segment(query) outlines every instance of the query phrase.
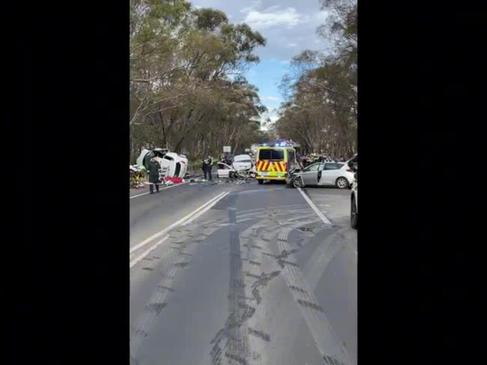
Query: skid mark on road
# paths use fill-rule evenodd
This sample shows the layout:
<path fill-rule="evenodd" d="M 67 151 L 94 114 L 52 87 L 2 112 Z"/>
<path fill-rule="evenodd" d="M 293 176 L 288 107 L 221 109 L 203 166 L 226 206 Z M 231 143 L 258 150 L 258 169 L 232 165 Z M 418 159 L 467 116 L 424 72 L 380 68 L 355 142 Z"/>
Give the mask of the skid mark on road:
<path fill-rule="evenodd" d="M 138 359 L 139 351 L 144 339 L 148 336 L 151 325 L 160 314 L 162 310 L 167 304 L 166 300 L 169 292 L 168 290 L 157 290 L 146 305 L 146 309 L 143 313 L 140 319 L 136 322 L 135 331 L 130 340 L 130 351 L 131 355 L 134 359 Z M 177 267 L 173 267 L 161 282 L 160 286 L 167 287 L 171 287 L 172 283 L 177 271 Z"/>
<path fill-rule="evenodd" d="M 267 221 L 263 220 L 249 227 L 239 235 L 236 222 L 237 216 L 234 208 L 229 208 L 230 250 L 229 314 L 224 326 L 214 337 L 211 343 L 212 347 L 210 353 L 212 365 L 229 364 L 254 364 L 261 359 L 261 354 L 249 346 L 250 340 L 249 335 L 265 342 L 270 342 L 270 335 L 263 330 L 256 327 L 251 328 L 247 326 L 248 321 L 253 317 L 262 298 L 262 292 L 272 279 L 279 275 L 279 270 L 264 272 L 258 271 L 262 263 L 261 251 L 265 249 L 263 245 L 254 243 L 254 239 L 259 237 L 259 232 L 266 227 Z M 270 212 L 274 216 L 279 216 L 287 212 L 278 210 Z M 271 241 L 276 237 L 270 233 L 264 240 Z M 260 213 L 256 211 L 250 218 L 256 217 Z M 240 237 L 246 242 L 242 246 Z"/>
<path fill-rule="evenodd" d="M 158 260 L 144 261 L 168 268 L 167 272 L 157 272 L 154 267 L 145 267 L 141 269 L 159 273 L 162 278 L 155 287 L 151 297 L 146 304 L 144 310 L 136 321 L 130 341 L 130 347 L 131 359 L 140 361 L 144 354 L 142 347 L 145 339 L 149 337 L 152 326 L 156 323 L 156 319 L 163 314 L 165 307 L 170 305 L 170 299 L 169 295 L 175 291 L 174 286 L 174 281 L 177 275 L 181 270 L 185 270 L 191 263 L 192 251 L 205 239 L 210 235 L 219 229 L 216 224 L 212 224 L 212 220 L 206 220 L 202 234 L 200 224 L 193 222 L 184 227 L 180 227 L 172 231 L 168 236 L 168 241 L 170 250 L 163 250 L 156 256 Z M 218 220 L 218 216 L 213 219 Z"/>
<path fill-rule="evenodd" d="M 305 204 L 293 204 L 293 211 L 283 207 L 262 208 L 242 211 L 238 214 L 232 209 L 214 211 L 211 217 L 201 217 L 183 227 L 179 227 L 171 232 L 169 240 L 172 249 L 157 254 L 158 260 L 143 260 L 149 265 L 160 262 L 159 258 L 169 261 L 171 268 L 156 287 L 154 292 L 137 324 L 134 335 L 131 339 L 131 355 L 140 361 L 139 355 L 144 355 L 141 346 L 145 338 L 150 337 L 150 329 L 158 316 L 168 316 L 166 307 L 171 305 L 171 295 L 176 289 L 174 281 L 179 271 L 184 270 L 190 265 L 194 248 L 214 232 L 227 226 L 230 231 L 229 254 L 230 273 L 228 303 L 229 313 L 221 329 L 215 334 L 208 349 L 212 365 L 265 365 L 272 347 L 272 336 L 276 334 L 266 321 L 266 313 L 276 312 L 275 303 L 266 296 L 269 290 L 286 293 L 285 297 L 290 306 L 288 312 L 297 318 L 294 313 L 300 313 L 308 327 L 325 364 L 348 364 L 347 355 L 340 352 L 341 348 L 323 311 L 313 292 L 313 286 L 306 282 L 304 275 L 294 256 L 300 248 L 305 246 L 309 238 L 314 236 L 317 223 L 322 224 L 313 210 Z M 238 224 L 254 218 L 256 222 L 239 234 Z M 288 238 L 293 229 L 301 240 L 294 244 L 289 243 Z M 143 275 L 155 275 L 149 272 Z"/>
<path fill-rule="evenodd" d="M 262 284 L 267 285 L 270 278 L 279 276 L 283 278 L 303 317 L 315 342 L 317 348 L 326 364 L 332 359 L 337 364 L 350 364 L 348 352 L 338 339 L 324 313 L 323 309 L 314 295 L 313 291 L 306 282 L 303 274 L 296 261 L 294 255 L 303 245 L 302 243 L 293 248 L 288 242 L 288 237 L 291 231 L 301 228 L 302 234 L 312 238 L 315 229 L 314 225 L 321 221 L 308 207 L 308 212 L 301 212 L 301 216 L 289 217 L 289 212 L 274 210 L 268 212 L 267 217 L 245 231 L 241 235 L 247 255 L 249 267 L 247 271 L 246 280 L 253 280 L 250 284 L 246 286 L 255 300 L 257 311 L 262 301 L 262 294 L 259 289 Z M 260 364 L 266 364 L 266 352 L 263 343 L 258 343 L 251 338 L 249 342 L 251 346 L 259 356 Z M 262 272 L 258 274 L 252 271 L 251 262 L 265 263 L 265 267 L 273 266 L 277 268 L 269 273 Z M 263 318 L 254 317 L 247 325 L 255 327 Z M 258 248 L 254 247 L 258 241 Z M 254 332 L 251 337 L 256 337 Z"/>
<path fill-rule="evenodd" d="M 313 292 L 307 283 L 304 276 L 295 259 L 287 240 L 279 239 L 277 243 L 279 249 L 282 253 L 286 253 L 286 257 L 290 264 L 283 265 L 282 276 L 285 280 L 296 302 L 300 305 L 301 311 L 318 349 L 323 357 L 331 357 L 345 364 L 351 364 L 350 358 L 346 349 L 338 338 Z M 288 235 L 294 227 L 282 227 L 280 236 Z"/>
<path fill-rule="evenodd" d="M 338 239 L 342 236 L 342 232 L 348 229 L 348 227 L 344 227 L 328 235 L 324 241 L 314 250 L 313 254 L 307 262 L 303 272 L 311 289 L 315 289 L 320 279 L 323 275 L 332 259 L 336 256 L 338 252 L 346 247 L 346 240 Z"/>

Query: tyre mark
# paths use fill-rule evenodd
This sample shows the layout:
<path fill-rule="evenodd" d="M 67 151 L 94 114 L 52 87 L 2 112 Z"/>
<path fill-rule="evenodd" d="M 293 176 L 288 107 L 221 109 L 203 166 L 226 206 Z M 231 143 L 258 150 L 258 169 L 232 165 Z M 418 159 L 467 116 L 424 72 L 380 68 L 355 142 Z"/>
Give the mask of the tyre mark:
<path fill-rule="evenodd" d="M 277 262 L 280 267 L 283 268 L 287 266 L 299 267 L 300 266 L 296 263 L 291 261 L 280 259 L 279 258 Z"/>
<path fill-rule="evenodd" d="M 174 288 L 162 285 L 161 285 L 156 286 L 160 289 L 165 290 L 167 290 L 171 292 L 174 292 L 175 290 Z"/>
<path fill-rule="evenodd" d="M 262 339 L 267 342 L 270 342 L 270 335 L 266 333 L 263 331 L 257 330 L 250 327 L 248 327 L 249 334 L 250 334 Z"/>
<path fill-rule="evenodd" d="M 162 302 L 155 302 L 147 305 L 146 308 L 151 311 L 155 311 L 153 312 L 158 316 L 162 310 L 167 304 L 168 303 Z"/>
<path fill-rule="evenodd" d="M 302 305 L 306 307 L 314 309 L 321 312 L 324 312 L 321 306 L 315 303 L 310 302 L 305 300 L 299 299 L 297 299 L 297 302 Z M 308 294 L 305 290 L 304 293 Z"/>
<path fill-rule="evenodd" d="M 309 289 L 303 274 L 297 264 L 291 265 L 284 265 L 282 272 L 288 287 L 294 286 L 303 290 L 298 294 L 296 290 L 291 290 L 292 295 L 298 304 L 300 304 L 301 311 L 311 333 L 317 347 L 323 357 L 333 355 L 333 357 L 347 364 L 351 363 L 346 349 L 338 340 L 338 338 L 334 332 L 332 327 L 325 315 L 322 308 L 318 305 L 318 301 L 314 295 L 312 290 Z M 291 251 L 287 242 L 283 240 L 277 240 L 278 247 L 282 254 L 283 251 L 289 252 Z M 287 227 L 282 230 L 287 235 L 295 228 L 293 227 Z M 294 260 L 294 254 L 288 254 L 287 257 Z"/>
<path fill-rule="evenodd" d="M 183 268 L 189 265 L 189 262 L 177 262 L 179 263 L 175 263 L 174 266 Z"/>
<path fill-rule="evenodd" d="M 254 277 L 252 278 L 260 279 L 260 275 L 258 275 L 248 272 L 246 272 L 245 275 L 249 277 Z"/>
<path fill-rule="evenodd" d="M 217 333 L 212 341 L 213 346 L 210 352 L 213 365 L 221 364 L 221 354 L 223 350 L 227 360 L 231 360 L 241 364 L 248 365 L 247 359 L 250 354 L 248 343 L 248 333 L 245 323 L 255 312 L 255 308 L 247 304 L 246 299 L 244 277 L 242 269 L 243 264 L 241 255 L 239 234 L 236 222 L 236 212 L 235 208 L 229 208 L 228 213 L 230 225 L 230 266 L 229 299 L 229 314 L 225 323 L 224 328 Z M 224 341 L 227 341 L 222 345 L 220 344 Z"/>
<path fill-rule="evenodd" d="M 159 271 L 161 275 L 162 279 L 156 287 L 152 296 L 146 305 L 145 309 L 136 322 L 135 329 L 130 339 L 130 352 L 135 361 L 142 352 L 142 345 L 145 339 L 149 334 L 149 330 L 155 322 L 156 317 L 160 315 L 162 311 L 167 305 L 167 298 L 168 294 L 176 291 L 172 286 L 178 270 L 183 268 L 190 264 L 190 262 L 184 261 L 177 261 L 183 256 L 190 256 L 191 253 L 183 251 L 191 242 L 180 238 L 188 233 L 192 230 L 180 229 L 173 232 L 179 233 L 178 238 L 171 234 L 170 239 L 171 247 L 179 252 L 179 255 L 168 250 L 162 255 L 164 260 L 167 260 L 167 265 L 171 268 L 166 273 Z M 208 235 L 219 229 L 215 226 Z M 153 272 L 154 268 L 142 268 Z M 198 225 L 190 228 L 193 229 L 199 229 Z M 161 256 L 152 256 L 160 260 Z"/>
<path fill-rule="evenodd" d="M 326 355 L 323 356 L 324 364 L 327 365 L 345 365 L 344 363 L 330 356 Z"/>
<path fill-rule="evenodd" d="M 257 304 L 260 304 L 262 300 L 262 296 L 261 296 L 259 288 L 263 288 L 267 286 L 270 281 L 272 279 L 280 274 L 280 271 L 275 271 L 268 274 L 266 273 L 261 273 L 260 277 L 256 275 L 257 279 L 251 286 L 251 293 L 257 302 Z"/>
<path fill-rule="evenodd" d="M 157 290 L 150 299 L 146 306 L 146 309 L 142 314 L 139 320 L 136 322 L 134 335 L 130 338 L 130 354 L 136 359 L 140 348 L 144 340 L 148 335 L 148 331 L 155 319 L 160 313 L 158 309 L 162 310 L 161 303 L 167 303 L 166 298 L 169 291 L 168 290 L 160 291 L 162 290 Z M 178 269 L 177 267 L 173 266 L 167 275 L 164 276 L 163 279 L 159 285 L 159 287 L 171 287 L 172 282 Z"/>
<path fill-rule="evenodd" d="M 301 293 L 304 294 L 308 294 L 306 290 L 303 289 L 293 285 L 290 285 L 289 288 L 296 291 Z"/>

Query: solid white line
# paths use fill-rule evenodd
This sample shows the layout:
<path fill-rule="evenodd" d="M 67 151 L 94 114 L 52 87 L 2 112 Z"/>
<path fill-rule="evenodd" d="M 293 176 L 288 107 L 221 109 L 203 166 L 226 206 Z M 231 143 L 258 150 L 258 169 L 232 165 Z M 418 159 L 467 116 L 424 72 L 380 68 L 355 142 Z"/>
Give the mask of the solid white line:
<path fill-rule="evenodd" d="M 228 195 L 229 193 L 230 192 L 225 192 L 224 194 L 220 196 L 211 203 L 199 212 L 191 217 L 190 219 L 183 223 L 183 225 L 187 225 L 210 209 L 215 205 L 222 199 Z"/>
<path fill-rule="evenodd" d="M 160 191 L 168 189 L 179 186 L 184 185 L 190 183 L 188 182 L 183 182 L 185 183 L 181 183 L 172 185 L 162 188 L 160 188 Z M 142 196 L 147 195 L 151 192 L 147 192 L 145 193 L 138 194 L 136 195 L 130 196 L 130 200 L 131 199 Z"/>
<path fill-rule="evenodd" d="M 303 197 L 308 204 L 314 211 L 322 221 L 326 224 L 332 224 L 328 219 L 319 209 L 311 200 L 302 190 L 301 188 L 297 188 L 297 189 Z"/>
<path fill-rule="evenodd" d="M 130 268 L 132 268 L 134 266 L 141 260 L 145 257 L 156 248 L 169 238 L 169 236 L 165 236 L 158 242 L 147 250 L 145 251 L 139 256 L 130 262 Z"/>
<path fill-rule="evenodd" d="M 183 217 L 169 226 L 165 228 L 159 232 L 149 237 L 143 241 L 136 245 L 130 249 L 130 254 L 149 243 L 155 239 L 165 234 L 177 226 L 183 223 L 188 219 L 199 212 L 203 209 L 209 204 L 210 204 L 216 199 L 223 195 L 228 193 L 223 192 L 219 194 L 192 212 Z"/>

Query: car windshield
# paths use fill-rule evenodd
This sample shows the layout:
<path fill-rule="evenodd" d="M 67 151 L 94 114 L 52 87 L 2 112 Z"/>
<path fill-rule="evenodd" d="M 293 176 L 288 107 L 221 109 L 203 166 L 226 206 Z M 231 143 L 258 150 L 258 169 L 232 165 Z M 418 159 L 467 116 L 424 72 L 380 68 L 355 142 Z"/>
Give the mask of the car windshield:
<path fill-rule="evenodd" d="M 314 164 L 313 164 L 305 168 L 303 171 L 307 172 L 314 171 L 318 171 L 320 164 L 321 163 L 316 163 Z"/>
<path fill-rule="evenodd" d="M 259 151 L 259 159 L 262 160 L 283 160 L 284 158 L 284 151 L 281 149 L 264 149 Z"/>

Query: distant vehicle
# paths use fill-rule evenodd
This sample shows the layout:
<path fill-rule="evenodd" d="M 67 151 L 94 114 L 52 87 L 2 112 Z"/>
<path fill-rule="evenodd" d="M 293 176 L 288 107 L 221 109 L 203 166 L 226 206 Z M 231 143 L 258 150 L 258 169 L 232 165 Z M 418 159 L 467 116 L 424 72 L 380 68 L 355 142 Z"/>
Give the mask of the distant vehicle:
<path fill-rule="evenodd" d="M 256 178 L 259 184 L 263 184 L 264 181 L 271 180 L 286 181 L 288 176 L 288 172 L 297 167 L 298 165 L 296 158 L 296 150 L 291 146 L 259 146 L 256 151 L 256 163 L 255 161 Z"/>
<path fill-rule="evenodd" d="M 188 161 L 186 157 L 173 152 L 167 152 L 162 159 L 161 168 L 161 174 L 165 177 L 177 177 L 184 178 L 187 171 Z"/>
<path fill-rule="evenodd" d="M 244 171 L 251 170 L 252 166 L 252 163 L 251 156 L 247 154 L 242 154 L 234 156 L 232 165 L 235 170 L 238 171 Z"/>
<path fill-rule="evenodd" d="M 168 177 L 178 177 L 182 178 L 186 175 L 188 163 L 188 159 L 183 155 L 178 154 L 173 152 L 170 152 L 166 149 L 157 148 L 152 150 L 144 149 L 141 152 L 141 153 L 137 159 L 137 166 L 144 167 L 147 171 L 149 162 L 151 158 L 155 157 L 159 163 L 161 167 L 160 174 L 161 178 Z"/>
<path fill-rule="evenodd" d="M 233 167 L 223 162 L 218 162 L 217 165 L 217 177 L 220 178 L 229 178 L 233 177 L 235 170 Z"/>
<path fill-rule="evenodd" d="M 243 170 L 244 169 L 239 170 L 235 169 L 234 166 L 228 164 L 220 160 L 217 165 L 217 177 L 220 178 L 240 179 L 255 178 L 255 173 L 252 168 Z"/>
<path fill-rule="evenodd" d="M 349 188 L 354 180 L 354 173 L 346 163 L 334 162 L 316 162 L 302 169 L 297 169 L 293 170 L 287 180 L 288 185 L 294 187 L 317 186 L 335 186 L 340 189 Z"/>

